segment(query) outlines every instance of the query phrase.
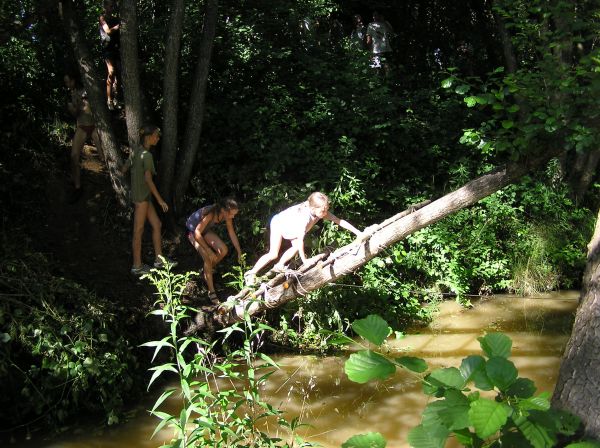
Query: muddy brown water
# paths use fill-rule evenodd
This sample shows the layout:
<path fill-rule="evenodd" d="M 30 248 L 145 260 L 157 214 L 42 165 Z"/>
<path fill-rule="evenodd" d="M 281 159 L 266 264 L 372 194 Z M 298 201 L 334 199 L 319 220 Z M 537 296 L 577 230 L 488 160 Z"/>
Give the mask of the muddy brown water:
<path fill-rule="evenodd" d="M 311 427 L 302 428 L 300 435 L 307 441 L 317 443 L 324 447 L 338 447 L 353 435 L 372 431 L 383 433 L 390 447 L 407 447 L 407 431 L 420 423 L 421 414 L 429 398 L 422 393 L 419 381 L 404 369 L 386 381 L 359 385 L 348 380 L 344 372 L 345 357 L 324 357 L 292 355 L 275 357 L 281 368 L 274 374 L 262 392 L 265 399 L 285 412 L 287 419 L 298 416 Z M 471 354 L 481 354 L 478 338 L 488 332 L 502 331 L 513 340 L 512 360 L 518 369 L 520 376 L 532 379 L 538 388 L 537 393 L 544 391 L 552 392 L 557 376 L 561 354 L 568 340 L 578 300 L 578 292 L 559 292 L 532 298 L 521 298 L 513 296 L 497 296 L 475 301 L 473 309 L 464 309 L 453 302 L 441 303 L 439 314 L 432 324 L 424 328 L 414 329 L 403 340 L 389 339 L 388 344 L 391 355 L 407 354 L 424 358 L 430 367 L 459 366 L 462 359 Z M 157 420 L 147 415 L 141 408 L 137 417 L 117 428 L 68 436 L 59 441 L 44 443 L 37 442 L 36 446 L 50 448 L 77 448 L 156 447 L 170 438 L 171 430 L 165 430 L 151 439 Z M 170 412 L 178 414 L 174 400 Z M 272 426 L 270 433 L 276 436 L 276 427 Z M 290 435 L 279 433 L 285 439 Z"/>

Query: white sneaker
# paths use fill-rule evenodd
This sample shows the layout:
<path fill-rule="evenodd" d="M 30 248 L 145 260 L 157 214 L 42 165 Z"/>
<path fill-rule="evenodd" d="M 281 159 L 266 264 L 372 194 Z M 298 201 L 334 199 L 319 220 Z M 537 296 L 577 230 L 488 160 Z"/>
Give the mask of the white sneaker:
<path fill-rule="evenodd" d="M 176 267 L 179 263 L 163 255 L 160 256 L 160 257 L 156 259 L 154 263 L 154 267 L 158 269 L 163 268 L 164 268 L 167 263 L 171 268 L 172 268 Z"/>
<path fill-rule="evenodd" d="M 147 265 L 146 264 L 142 264 L 138 267 L 132 266 L 131 270 L 130 271 L 131 274 L 137 276 L 141 276 L 150 272 L 151 268 Z"/>

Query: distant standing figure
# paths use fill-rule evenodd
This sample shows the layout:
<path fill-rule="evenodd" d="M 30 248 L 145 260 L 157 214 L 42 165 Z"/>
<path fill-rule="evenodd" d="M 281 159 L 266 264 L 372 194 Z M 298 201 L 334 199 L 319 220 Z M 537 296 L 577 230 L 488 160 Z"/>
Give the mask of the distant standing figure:
<path fill-rule="evenodd" d="M 119 75 L 120 65 L 120 18 L 114 15 L 114 4 L 113 0 L 104 0 L 103 4 L 104 10 L 103 14 L 99 17 L 99 27 L 102 45 L 102 52 L 107 68 L 106 92 L 107 96 L 107 105 L 109 110 L 113 110 L 119 105 L 116 98 L 120 74 Z"/>
<path fill-rule="evenodd" d="M 69 203 L 74 203 L 80 199 L 82 191 L 81 180 L 80 155 L 86 141 L 91 138 L 100 156 L 104 158 L 99 136 L 95 126 L 94 120 L 91 111 L 86 92 L 80 83 L 78 74 L 69 73 L 64 76 L 64 82 L 70 93 L 70 100 L 67 105 L 69 111 L 76 119 L 76 129 L 72 141 L 70 158 L 71 178 L 73 185 L 72 195 L 69 199 Z"/>
<path fill-rule="evenodd" d="M 218 304 L 219 302 L 215 289 L 213 279 L 213 275 L 214 267 L 228 254 L 228 249 L 226 245 L 212 229 L 214 225 L 225 222 L 229 237 L 238 254 L 238 261 L 240 261 L 242 256 L 240 245 L 233 224 L 233 220 L 239 211 L 239 207 L 236 201 L 230 198 L 228 198 L 215 204 L 202 207 L 189 216 L 186 222 L 186 226 L 188 233 L 188 240 L 201 256 L 204 262 L 204 277 L 208 287 L 209 292 L 208 297 L 214 304 Z"/>
<path fill-rule="evenodd" d="M 361 50 L 367 50 L 366 39 L 366 27 L 363 22 L 362 16 L 359 14 L 355 14 L 353 17 L 353 22 L 354 26 L 350 36 L 351 43 Z"/>
<path fill-rule="evenodd" d="M 383 68 L 385 76 L 387 76 L 389 72 L 390 57 L 392 52 L 391 41 L 394 32 L 392 27 L 388 21 L 386 21 L 383 15 L 376 10 L 373 14 L 373 22 L 369 23 L 366 33 L 366 42 L 372 53 L 372 60 L 371 67 L 379 69 L 379 68 Z"/>
<path fill-rule="evenodd" d="M 142 275 L 150 271 L 150 267 L 142 263 L 142 238 L 146 219 L 150 222 L 152 229 L 152 238 L 155 255 L 154 267 L 158 268 L 163 267 L 163 259 L 174 267 L 176 263 L 162 255 L 161 222 L 151 201 L 153 195 L 165 214 L 168 210 L 168 206 L 159 193 L 153 181 L 153 176 L 156 172 L 152 155 L 150 151 L 158 142 L 160 138 L 160 131 L 158 127 L 151 125 L 147 125 L 139 130 L 140 142 L 132 150 L 128 159 L 121 169 L 123 175 L 131 168 L 131 198 L 134 205 L 133 235 L 132 242 L 133 264 L 131 270 L 132 275 Z"/>
<path fill-rule="evenodd" d="M 321 219 L 327 219 L 352 232 L 359 237 L 362 233 L 348 222 L 337 217 L 329 212 L 329 198 L 321 192 L 314 192 L 309 197 L 307 201 L 294 205 L 274 216 L 270 223 L 270 241 L 269 252 L 261 257 L 252 269 L 244 274 L 246 284 L 255 284 L 255 278 L 259 271 L 273 261 L 277 259 L 283 239 L 291 241 L 291 247 L 285 251 L 273 269 L 280 270 L 285 269 L 285 265 L 298 253 L 303 263 L 307 261 L 304 245 L 304 238 L 307 232 Z"/>

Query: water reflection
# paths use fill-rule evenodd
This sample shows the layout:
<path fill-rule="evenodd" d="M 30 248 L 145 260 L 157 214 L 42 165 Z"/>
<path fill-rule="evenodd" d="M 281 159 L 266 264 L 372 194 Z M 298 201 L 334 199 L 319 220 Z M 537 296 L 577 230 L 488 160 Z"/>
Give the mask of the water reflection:
<path fill-rule="evenodd" d="M 423 394 L 418 379 L 403 370 L 387 381 L 362 385 L 350 382 L 343 371 L 345 358 L 305 356 L 282 356 L 275 358 L 282 368 L 272 376 L 263 393 L 271 404 L 285 411 L 289 420 L 296 415 L 312 426 L 301 430 L 301 434 L 306 440 L 318 443 L 325 447 L 338 447 L 352 435 L 373 431 L 381 432 L 388 441 L 388 446 L 405 447 L 408 430 L 420 423 L 421 412 L 429 399 Z M 524 299 L 511 296 L 497 296 L 474 302 L 473 309 L 463 309 L 453 302 L 441 303 L 439 317 L 429 327 L 412 329 L 410 335 L 400 340 L 390 340 L 388 346 L 392 354 L 409 352 L 411 356 L 424 357 L 431 367 L 458 366 L 464 356 L 481 353 L 477 338 L 486 332 L 502 331 L 513 339 L 513 361 L 519 370 L 520 375 L 532 379 L 540 391 L 552 391 L 555 383 L 561 354 L 568 339 L 577 303 L 578 292 L 564 292 L 531 299 Z M 74 436 L 68 440 L 40 446 L 66 448 L 157 447 L 171 435 L 169 430 L 149 441 L 157 420 L 141 415 L 127 424 L 99 435 Z M 178 403 L 174 399 L 171 403 L 174 414 Z M 276 435 L 276 426 L 271 423 L 270 428 Z"/>

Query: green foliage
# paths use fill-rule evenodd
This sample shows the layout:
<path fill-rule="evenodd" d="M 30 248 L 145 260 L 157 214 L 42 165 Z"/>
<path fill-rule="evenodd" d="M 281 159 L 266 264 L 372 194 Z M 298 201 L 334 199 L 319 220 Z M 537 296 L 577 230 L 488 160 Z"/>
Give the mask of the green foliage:
<path fill-rule="evenodd" d="M 124 310 L 96 296 L 80 285 L 51 273 L 51 265 L 42 255 L 15 248 L 5 240 L 0 266 L 0 375 L 3 379 L 2 411 L 4 424 L 13 425 L 29 422 L 44 423 L 59 428 L 67 421 L 84 413 L 93 414 L 101 413 L 109 424 L 118 423 L 123 416 L 125 404 L 139 392 L 136 386 L 138 361 L 128 341 L 128 332 L 123 325 Z"/>
<path fill-rule="evenodd" d="M 385 448 L 387 444 L 384 438 L 378 433 L 368 433 L 366 434 L 356 435 L 352 437 L 342 444 L 341 448 Z"/>
<path fill-rule="evenodd" d="M 437 399 L 430 402 L 424 410 L 421 424 L 410 431 L 408 439 L 411 446 L 417 448 L 443 448 L 451 435 L 463 446 L 474 447 L 489 446 L 512 446 L 542 448 L 556 445 L 559 436 L 574 437 L 580 425 L 580 419 L 566 412 L 551 409 L 548 392 L 534 396 L 536 388 L 531 380 L 519 377 L 517 369 L 509 359 L 513 342 L 506 335 L 499 333 L 490 333 L 478 338 L 484 356 L 472 355 L 462 360 L 461 367 L 437 368 L 421 377 L 424 393 Z M 391 359 L 369 348 L 351 354 L 345 365 L 345 371 L 352 381 L 363 383 L 375 379 L 385 379 L 393 375 L 398 367 L 405 368 L 417 375 L 428 370 L 425 361 L 415 358 Z M 387 324 L 380 316 L 370 316 L 353 324 L 353 328 L 360 328 L 359 335 L 371 344 L 382 346 L 385 342 Z M 347 442 L 358 440 L 364 436 L 356 436 Z M 481 390 L 472 390 L 471 385 Z"/>
<path fill-rule="evenodd" d="M 289 422 L 284 419 L 281 412 L 263 400 L 260 390 L 278 366 L 270 357 L 257 351 L 266 333 L 273 330 L 267 325 L 253 322 L 249 315 L 245 315 L 243 321 L 221 331 L 223 339 L 211 342 L 192 335 L 183 335 L 183 325 L 195 310 L 182 304 L 181 298 L 189 278 L 197 273 L 174 274 L 169 269 L 159 271 L 153 270 L 148 276 L 158 292 L 156 308 L 151 314 L 161 317 L 168 329 L 168 334 L 162 339 L 145 343 L 142 346 L 154 348 L 153 362 L 160 353 L 166 361 L 150 369 L 153 373 L 148 387 L 168 372 L 174 373 L 179 381 L 180 390 L 169 388 L 160 395 L 150 412 L 160 420 L 153 435 L 166 427 L 173 428 L 173 439 L 165 447 L 197 447 L 201 446 L 224 447 L 235 446 L 276 447 L 308 446 L 295 433 L 301 425 L 297 418 Z M 267 419 L 275 419 L 281 428 L 287 428 L 291 437 L 287 442 L 264 432 L 261 425 Z M 159 410 L 165 400 L 179 396 L 181 411 L 175 415 Z M 223 343 L 224 354 L 220 355 L 216 347 L 219 342 Z M 242 338 L 238 345 L 235 338 Z"/>

